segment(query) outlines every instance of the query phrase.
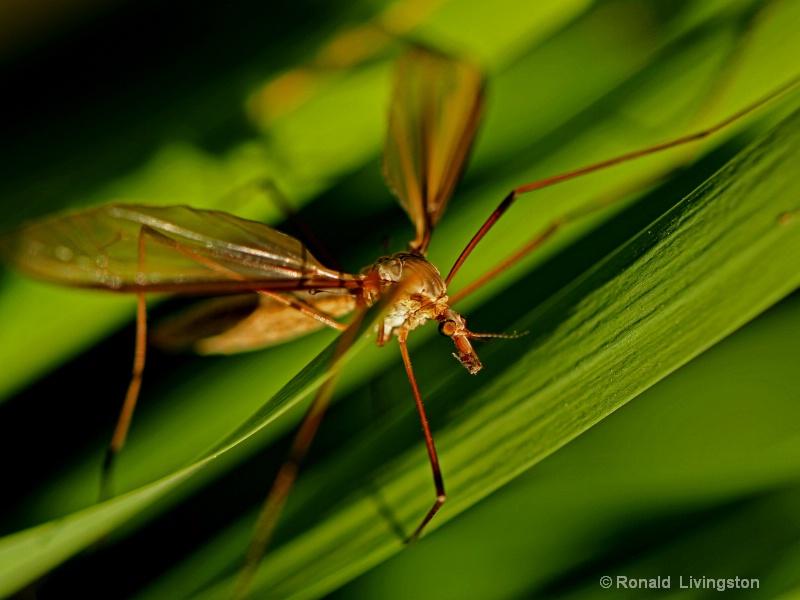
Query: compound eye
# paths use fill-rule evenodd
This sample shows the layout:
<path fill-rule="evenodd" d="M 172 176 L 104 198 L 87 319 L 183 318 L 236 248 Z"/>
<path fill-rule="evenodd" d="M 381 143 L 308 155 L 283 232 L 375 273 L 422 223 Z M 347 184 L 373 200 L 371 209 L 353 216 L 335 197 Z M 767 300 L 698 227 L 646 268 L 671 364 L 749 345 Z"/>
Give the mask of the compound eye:
<path fill-rule="evenodd" d="M 451 337 L 456 333 L 457 327 L 455 321 L 451 320 L 444 320 L 439 323 L 439 333 L 444 336 Z"/>

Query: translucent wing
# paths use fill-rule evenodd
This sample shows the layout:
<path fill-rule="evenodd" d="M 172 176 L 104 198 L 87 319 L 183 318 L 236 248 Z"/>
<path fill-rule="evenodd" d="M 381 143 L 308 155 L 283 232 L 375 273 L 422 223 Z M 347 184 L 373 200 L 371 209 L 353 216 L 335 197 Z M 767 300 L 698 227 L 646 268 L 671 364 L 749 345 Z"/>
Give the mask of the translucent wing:
<path fill-rule="evenodd" d="M 383 155 L 383 171 L 388 184 L 413 222 L 416 232 L 415 240 L 409 245 L 411 249 L 425 254 L 433 228 L 441 217 L 462 171 L 477 128 L 483 105 L 483 77 L 473 65 L 418 47 L 405 52 L 398 64 L 394 92 L 390 108 L 389 129 Z"/>
<path fill-rule="evenodd" d="M 282 343 L 324 327 L 323 323 L 265 295 L 249 294 L 214 298 L 203 301 L 171 317 L 156 326 L 150 339 L 153 344 L 166 350 L 189 350 L 202 354 L 229 354 L 255 350 Z M 321 312 L 332 317 L 340 317 L 354 310 L 357 301 L 353 295 L 341 289 L 341 293 L 321 293 L 312 295 L 307 292 L 295 292 L 291 294 Z"/>
<path fill-rule="evenodd" d="M 324 268 L 300 242 L 263 224 L 239 218 L 223 212 L 198 210 L 183 206 L 156 207 L 136 205 L 111 205 L 35 222 L 4 235 L 0 243 L 4 259 L 29 275 L 67 285 L 108 289 L 121 292 L 226 293 L 264 289 L 276 290 L 350 288 L 359 287 L 362 278 Z"/>

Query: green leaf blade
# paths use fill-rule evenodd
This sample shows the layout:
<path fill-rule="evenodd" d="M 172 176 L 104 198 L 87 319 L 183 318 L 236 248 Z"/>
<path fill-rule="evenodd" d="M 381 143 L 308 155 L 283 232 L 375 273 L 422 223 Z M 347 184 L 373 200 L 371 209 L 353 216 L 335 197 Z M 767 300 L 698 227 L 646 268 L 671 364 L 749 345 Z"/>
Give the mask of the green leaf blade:
<path fill-rule="evenodd" d="M 796 114 L 739 155 L 717 175 L 647 229 L 556 296 L 521 319 L 517 327 L 531 330 L 524 343 L 526 350 L 513 357 L 513 340 L 484 354 L 484 363 L 503 363 L 490 382 L 464 394 L 464 404 L 435 432 L 450 499 L 430 527 L 438 528 L 759 314 L 800 285 L 800 237 L 797 219 L 781 217 L 797 210 L 800 182 L 792 167 L 800 158 L 800 112 Z M 350 495 L 345 503 L 302 535 L 267 556 L 257 592 L 280 598 L 318 597 L 404 548 L 396 527 L 410 532 L 434 498 L 428 467 L 419 447 L 404 452 Z M 227 581 L 200 597 L 224 597 Z M 353 483 L 343 479 L 337 485 L 345 488 Z"/>

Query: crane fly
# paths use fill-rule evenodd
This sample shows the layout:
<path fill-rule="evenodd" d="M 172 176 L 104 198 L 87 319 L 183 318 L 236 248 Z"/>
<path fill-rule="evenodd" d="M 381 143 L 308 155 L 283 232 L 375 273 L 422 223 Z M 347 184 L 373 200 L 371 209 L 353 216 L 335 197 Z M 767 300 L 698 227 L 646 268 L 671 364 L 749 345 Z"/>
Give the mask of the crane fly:
<path fill-rule="evenodd" d="M 9 262 L 28 275 L 64 285 L 137 295 L 136 347 L 132 379 L 104 463 L 105 488 L 115 457 L 124 445 L 143 377 L 147 334 L 145 294 L 152 293 L 219 295 L 180 315 L 154 333 L 159 344 L 192 348 L 201 353 L 231 353 L 277 344 L 326 326 L 344 331 L 335 355 L 345 353 L 353 343 L 357 324 L 368 308 L 381 302 L 382 310 L 376 332 L 379 347 L 396 337 L 422 427 L 434 482 L 434 501 L 406 541 L 417 539 L 446 500 L 444 481 L 407 345 L 409 333 L 429 321 L 437 321 L 440 333 L 453 341 L 455 358 L 472 375 L 483 368 L 471 341 L 489 337 L 515 337 L 511 334 L 474 332 L 467 327 L 466 319 L 454 309 L 446 288 L 477 245 L 520 195 L 579 176 L 706 137 L 751 112 L 796 84 L 795 80 L 712 127 L 687 136 L 515 188 L 502 201 L 467 244 L 445 277 L 425 257 L 435 228 L 445 210 L 468 157 L 484 105 L 484 79 L 479 69 L 469 62 L 416 46 L 404 52 L 398 63 L 383 157 L 384 178 L 414 226 L 414 237 L 404 251 L 380 257 L 360 273 L 348 273 L 322 265 L 302 242 L 265 225 L 220 212 L 179 206 L 111 205 L 35 222 L 7 234 L 2 241 L 4 255 Z M 333 389 L 332 377 L 319 390 L 298 431 L 289 456 L 277 476 L 260 517 L 235 594 L 244 597 L 304 458 L 319 425 Z M 518 251 L 478 280 L 478 284 L 498 274 L 550 238 L 575 217 L 568 216 L 552 223 Z M 337 319 L 356 310 L 356 321 L 347 327 Z M 473 283 L 458 298 L 476 288 Z"/>

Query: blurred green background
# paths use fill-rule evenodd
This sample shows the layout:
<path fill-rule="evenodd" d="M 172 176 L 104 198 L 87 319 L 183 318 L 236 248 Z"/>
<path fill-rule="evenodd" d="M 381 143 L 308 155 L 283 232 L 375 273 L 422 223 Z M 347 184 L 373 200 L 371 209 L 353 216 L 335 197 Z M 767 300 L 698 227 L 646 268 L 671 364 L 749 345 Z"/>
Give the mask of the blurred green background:
<path fill-rule="evenodd" d="M 276 181 L 346 270 L 357 271 L 389 247 L 401 250 L 412 229 L 380 179 L 380 153 L 398 38 L 407 38 L 470 57 L 486 69 L 489 89 L 487 113 L 466 176 L 432 242 L 430 260 L 445 270 L 506 191 L 519 184 L 683 134 L 718 120 L 780 85 L 800 62 L 797 5 L 791 2 L 719 1 L 545 1 L 451 2 L 298 2 L 289 4 L 156 2 L 0 4 L 4 108 L 0 115 L 0 229 L 32 218 L 98 202 L 127 201 L 214 207 L 297 231 L 255 188 L 261 179 Z M 362 598 L 451 598 L 711 596 L 716 590 L 676 590 L 678 577 L 759 577 L 762 587 L 740 597 L 773 597 L 796 592 L 800 583 L 799 464 L 797 359 L 800 354 L 800 298 L 794 294 L 478 504 L 444 506 L 441 527 L 407 551 L 366 555 L 322 581 L 290 582 L 279 596 Z M 133 299 L 50 287 L 5 270 L 0 281 L 1 444 L 5 458 L 2 532 L 9 535 L 93 505 L 100 461 L 127 382 L 133 345 Z M 213 584 L 235 572 L 256 507 L 265 494 L 302 407 L 297 405 L 253 440 L 240 445 L 130 519 L 100 548 L 85 551 L 37 584 L 39 597 L 181 598 L 213 591 Z M 709 143 L 698 155 L 678 153 L 623 167 L 521 201 L 459 274 L 456 290 L 558 216 L 597 197 L 649 190 L 570 228 L 554 242 L 459 305 L 477 331 L 506 331 L 669 209 L 798 102 L 796 96 Z M 178 471 L 242 423 L 336 337 L 326 331 L 271 350 L 237 357 L 203 358 L 150 353 L 141 405 L 115 478 L 120 491 L 132 490 Z M 404 373 L 393 343 L 382 349 L 367 347 L 345 368 L 339 400 L 325 424 L 276 537 L 275 548 L 300 538 L 347 500 L 349 489 L 381 477 L 383 461 L 409 450 L 425 480 L 427 467 Z M 431 332 L 418 332 L 411 349 L 435 432 L 473 398 L 447 346 Z M 487 369 L 468 384 L 486 390 L 538 336 L 479 347 Z M 602 576 L 672 577 L 672 590 L 602 590 Z M 360 456 L 372 439 L 396 430 L 382 455 Z M 155 320 L 182 303 L 152 303 Z M 96 580 L 100 570 L 116 583 L 111 591 Z M 507 482 L 499 475 L 486 483 L 486 493 Z M 447 482 L 448 447 L 440 448 Z M 82 539 L 70 554 L 92 545 Z M 576 426 L 562 443 L 589 425 Z"/>

